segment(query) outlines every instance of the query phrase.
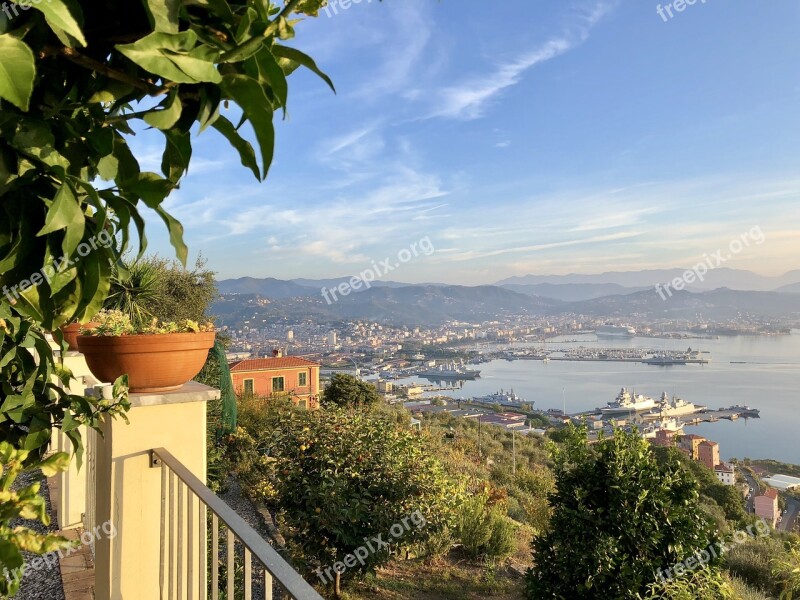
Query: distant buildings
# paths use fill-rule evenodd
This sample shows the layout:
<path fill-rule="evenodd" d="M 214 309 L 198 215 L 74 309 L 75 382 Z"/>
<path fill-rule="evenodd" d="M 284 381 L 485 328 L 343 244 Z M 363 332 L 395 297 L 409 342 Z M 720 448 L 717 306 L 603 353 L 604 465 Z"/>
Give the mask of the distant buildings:
<path fill-rule="evenodd" d="M 674 431 L 662 430 L 656 433 L 656 438 L 651 442 L 655 445 L 664 446 L 673 446 L 677 438 L 677 448 L 685 453 L 693 460 L 700 462 L 713 471 L 718 480 L 725 485 L 735 486 L 735 466 L 726 464 L 720 460 L 719 447 L 718 443 L 704 438 L 696 434 L 678 435 Z"/>
<path fill-rule="evenodd" d="M 778 491 L 772 488 L 768 488 L 763 494 L 755 497 L 754 502 L 754 508 L 756 516 L 760 517 L 771 523 L 774 528 L 779 515 L 778 498 Z"/>
<path fill-rule="evenodd" d="M 280 396 L 289 396 L 295 405 L 311 409 L 318 407 L 320 387 L 319 379 L 320 365 L 312 361 L 297 357 L 274 356 L 269 358 L 246 359 L 233 362 L 230 366 L 235 392 L 263 397 Z"/>

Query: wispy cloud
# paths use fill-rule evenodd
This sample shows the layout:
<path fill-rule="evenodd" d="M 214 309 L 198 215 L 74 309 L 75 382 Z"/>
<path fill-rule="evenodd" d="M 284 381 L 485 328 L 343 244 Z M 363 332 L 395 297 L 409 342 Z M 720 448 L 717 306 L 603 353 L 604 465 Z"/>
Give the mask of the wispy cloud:
<path fill-rule="evenodd" d="M 484 116 L 487 107 L 504 91 L 520 82 L 524 74 L 534 67 L 558 57 L 582 44 L 588 37 L 592 29 L 616 4 L 609 2 L 598 2 L 587 12 L 580 13 L 574 24 L 563 32 L 515 59 L 499 65 L 494 72 L 472 77 L 455 85 L 445 87 L 438 92 L 435 107 L 427 118 L 438 117 L 463 120 L 472 120 Z"/>

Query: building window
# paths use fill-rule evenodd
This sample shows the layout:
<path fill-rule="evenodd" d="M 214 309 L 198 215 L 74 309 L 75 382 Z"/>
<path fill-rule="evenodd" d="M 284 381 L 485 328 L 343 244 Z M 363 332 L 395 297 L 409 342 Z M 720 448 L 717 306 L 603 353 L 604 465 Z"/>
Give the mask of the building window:
<path fill-rule="evenodd" d="M 304 399 L 299 399 L 297 405 L 299 407 L 305 409 L 307 408 L 307 401 Z"/>
<path fill-rule="evenodd" d="M 249 395 L 253 395 L 254 393 L 254 379 L 245 379 L 244 382 L 244 393 Z"/>
<path fill-rule="evenodd" d="M 298 374 L 298 386 L 303 387 L 307 385 L 307 374 L 308 373 L 302 372 Z"/>
<path fill-rule="evenodd" d="M 285 392 L 284 377 L 272 377 L 272 392 L 274 393 Z"/>

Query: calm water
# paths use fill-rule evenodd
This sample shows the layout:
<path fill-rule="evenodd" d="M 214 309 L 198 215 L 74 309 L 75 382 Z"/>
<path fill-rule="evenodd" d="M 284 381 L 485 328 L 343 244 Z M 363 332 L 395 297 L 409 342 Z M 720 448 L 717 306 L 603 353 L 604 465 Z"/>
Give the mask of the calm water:
<path fill-rule="evenodd" d="M 567 362 L 513 361 L 498 360 L 480 365 L 481 379 L 462 383 L 463 387 L 442 394 L 463 398 L 483 395 L 510 388 L 527 401 L 535 401 L 537 409 L 562 408 L 562 389 L 569 413 L 593 409 L 614 399 L 621 387 L 625 386 L 645 395 L 658 397 L 665 391 L 697 404 L 715 408 L 737 404 L 746 404 L 761 410 L 761 418 L 731 422 L 726 420 L 686 428 L 687 432 L 700 434 L 719 443 L 722 458 L 771 458 L 800 465 L 800 330 L 791 335 L 770 337 L 755 336 L 722 338 L 718 340 L 666 340 L 643 338 L 597 340 L 593 335 L 569 336 L 570 340 L 581 339 L 579 343 L 561 344 L 548 342 L 548 350 L 569 346 L 632 347 L 662 350 L 694 348 L 710 352 L 711 364 L 661 367 L 632 363 Z M 732 364 L 733 360 L 748 364 Z"/>

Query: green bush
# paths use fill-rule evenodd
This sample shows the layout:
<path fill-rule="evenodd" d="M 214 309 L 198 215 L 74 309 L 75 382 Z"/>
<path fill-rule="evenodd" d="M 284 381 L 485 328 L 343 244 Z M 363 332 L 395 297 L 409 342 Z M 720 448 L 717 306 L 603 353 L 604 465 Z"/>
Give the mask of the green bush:
<path fill-rule="evenodd" d="M 631 600 L 647 593 L 651 585 L 658 583 L 659 570 L 682 562 L 715 541 L 714 531 L 700 507 L 697 483 L 676 460 L 657 463 L 648 443 L 635 432 L 615 431 L 614 436 L 589 445 L 586 427 L 566 427 L 565 444 L 560 447 L 552 447 L 556 480 L 555 491 L 550 497 L 553 513 L 548 530 L 534 537 L 532 545 L 535 565 L 529 570 L 527 580 L 527 597 L 532 599 L 547 598 L 593 599 L 599 597 Z"/>
<path fill-rule="evenodd" d="M 780 587 L 775 583 L 772 571 L 774 561 L 784 554 L 784 550 L 782 546 L 777 540 L 769 538 L 757 538 L 748 540 L 741 544 L 734 545 L 725 555 L 725 563 L 730 573 L 739 578 L 749 586 L 771 595 L 779 595 Z"/>
<path fill-rule="evenodd" d="M 504 510 L 498 505 L 492 506 L 487 505 L 488 497 L 484 493 L 467 499 L 459 508 L 456 529 L 456 535 L 467 555 L 476 558 L 481 556 L 491 560 L 501 559 L 511 554 L 515 548 L 515 540 L 516 526 L 506 515 Z"/>
<path fill-rule="evenodd" d="M 738 599 L 733 590 L 718 570 L 714 570 L 707 568 L 700 568 L 679 578 L 651 584 L 643 598 L 649 600 L 731 600 Z"/>

